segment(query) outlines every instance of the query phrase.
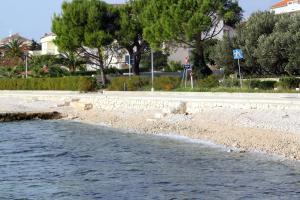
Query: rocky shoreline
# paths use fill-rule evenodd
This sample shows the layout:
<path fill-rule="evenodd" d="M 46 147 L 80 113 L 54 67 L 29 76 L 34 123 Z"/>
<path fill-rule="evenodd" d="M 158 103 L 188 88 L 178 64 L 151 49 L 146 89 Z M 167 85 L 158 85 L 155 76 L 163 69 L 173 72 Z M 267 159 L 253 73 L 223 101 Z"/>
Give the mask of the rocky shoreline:
<path fill-rule="evenodd" d="M 194 139 L 198 139 L 208 141 L 228 147 L 228 149 L 236 149 L 240 152 L 251 151 L 259 151 L 274 155 L 282 156 L 289 159 L 300 160 L 300 123 L 299 118 L 300 114 L 299 97 L 286 94 L 271 95 L 257 94 L 194 94 L 186 93 L 182 94 L 170 93 L 151 93 L 147 94 L 139 93 L 108 93 L 104 94 L 98 93 L 85 94 L 62 92 L 36 92 L 26 93 L 22 92 L 21 94 L 11 94 L 4 96 L 0 96 L 0 112 L 7 110 L 22 111 L 26 112 L 33 111 L 58 112 L 67 117 L 65 119 L 108 126 L 137 133 L 150 134 L 178 135 Z"/>
<path fill-rule="evenodd" d="M 55 111 L 53 112 L 34 112 L 32 113 L 28 112 L 24 112 L 6 113 L 0 113 L 0 122 L 7 122 L 20 121 L 37 119 L 44 120 L 53 120 L 62 119 L 63 117 L 64 116 L 60 113 Z"/>

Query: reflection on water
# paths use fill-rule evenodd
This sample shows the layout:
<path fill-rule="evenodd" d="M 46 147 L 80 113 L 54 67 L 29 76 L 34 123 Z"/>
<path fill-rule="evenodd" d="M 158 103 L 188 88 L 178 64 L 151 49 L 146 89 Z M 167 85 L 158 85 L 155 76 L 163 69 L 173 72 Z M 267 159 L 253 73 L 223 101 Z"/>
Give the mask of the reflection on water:
<path fill-rule="evenodd" d="M 276 161 L 275 159 L 261 155 L 229 153 L 218 149 L 199 144 L 161 137 L 130 134 L 117 132 L 111 129 L 71 122 L 55 121 L 34 121 L 30 122 L 0 124 L 0 199 L 33 199 L 78 200 L 101 199 L 131 199 L 135 200 L 146 199 L 249 199 L 253 198 L 266 199 L 300 199 L 300 165 L 297 163 Z"/>

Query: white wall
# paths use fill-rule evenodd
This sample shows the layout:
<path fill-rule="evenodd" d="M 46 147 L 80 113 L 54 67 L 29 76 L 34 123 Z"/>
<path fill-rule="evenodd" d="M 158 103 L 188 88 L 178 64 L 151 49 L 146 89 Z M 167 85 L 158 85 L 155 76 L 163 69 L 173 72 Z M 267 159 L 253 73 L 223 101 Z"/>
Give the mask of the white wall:
<path fill-rule="evenodd" d="M 292 12 L 300 11 L 300 3 L 291 3 L 284 7 L 282 7 L 271 9 L 271 11 L 275 12 L 275 14 L 291 13 Z"/>
<path fill-rule="evenodd" d="M 57 37 L 53 35 L 49 35 L 49 36 L 44 37 L 41 39 L 42 51 L 42 55 L 57 55 L 59 54 L 58 47 L 54 44 L 53 40 Z"/>

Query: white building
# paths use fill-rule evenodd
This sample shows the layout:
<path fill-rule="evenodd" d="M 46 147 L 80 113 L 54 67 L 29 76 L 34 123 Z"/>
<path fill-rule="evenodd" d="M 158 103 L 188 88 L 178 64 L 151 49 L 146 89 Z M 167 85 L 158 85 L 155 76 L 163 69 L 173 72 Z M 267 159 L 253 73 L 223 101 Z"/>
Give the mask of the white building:
<path fill-rule="evenodd" d="M 59 55 L 58 47 L 54 44 L 54 40 L 56 37 L 56 35 L 52 33 L 48 33 L 50 34 L 45 34 L 41 39 L 41 45 L 42 49 L 41 51 L 41 55 Z"/>
<path fill-rule="evenodd" d="M 275 13 L 276 14 L 292 13 L 295 12 L 300 11 L 300 0 L 283 0 L 275 4 L 271 7 L 271 11 Z"/>

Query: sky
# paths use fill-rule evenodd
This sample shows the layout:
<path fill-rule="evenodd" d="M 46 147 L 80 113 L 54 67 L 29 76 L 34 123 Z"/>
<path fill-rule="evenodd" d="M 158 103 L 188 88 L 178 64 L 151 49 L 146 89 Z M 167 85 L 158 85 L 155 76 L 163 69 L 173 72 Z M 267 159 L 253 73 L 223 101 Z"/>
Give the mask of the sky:
<path fill-rule="evenodd" d="M 38 41 L 45 33 L 49 33 L 51 30 L 51 20 L 54 13 L 59 13 L 63 0 L 1 0 L 0 25 L 0 38 L 8 37 L 10 33 L 18 33 L 23 36 L 29 39 L 34 39 Z M 245 10 L 244 15 L 246 19 L 252 12 L 259 10 L 268 10 L 272 5 L 281 0 L 239 0 L 240 5 Z M 109 3 L 120 3 L 124 2 L 124 0 L 105 0 Z"/>

